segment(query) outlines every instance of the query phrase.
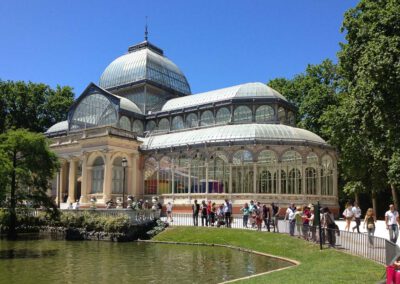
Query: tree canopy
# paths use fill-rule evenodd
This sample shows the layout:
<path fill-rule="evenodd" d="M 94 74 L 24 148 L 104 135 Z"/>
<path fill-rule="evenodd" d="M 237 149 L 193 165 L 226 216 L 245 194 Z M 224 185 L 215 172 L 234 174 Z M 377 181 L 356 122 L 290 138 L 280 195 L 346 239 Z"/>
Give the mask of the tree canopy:
<path fill-rule="evenodd" d="M 4 81 L 0 80 L 0 133 L 3 133 L 9 129 L 13 129 L 24 128 L 36 132 L 43 132 L 55 123 L 66 119 L 66 115 L 70 106 L 72 105 L 74 98 L 74 94 L 71 87 L 65 86 L 57 86 L 54 90 L 47 85 L 40 83 L 38 84 L 30 82 L 26 83 L 22 81 Z"/>
<path fill-rule="evenodd" d="M 9 236 L 15 239 L 16 213 L 16 207 L 24 202 L 28 201 L 35 207 L 42 207 L 47 209 L 53 213 L 57 212 L 56 206 L 47 194 L 49 187 L 49 182 L 53 177 L 59 166 L 57 156 L 49 150 L 47 138 L 42 134 L 35 133 L 22 129 L 10 130 L 0 135 L 0 167 L 1 171 L 0 180 L 0 196 L 4 196 L 7 191 L 9 198 L 5 204 L 10 210 L 10 217 Z"/>

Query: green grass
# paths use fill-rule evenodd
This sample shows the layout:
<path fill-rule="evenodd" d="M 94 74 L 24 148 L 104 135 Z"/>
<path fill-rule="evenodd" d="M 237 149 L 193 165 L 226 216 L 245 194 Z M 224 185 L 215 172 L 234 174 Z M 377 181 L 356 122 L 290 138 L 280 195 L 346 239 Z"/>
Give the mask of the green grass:
<path fill-rule="evenodd" d="M 332 249 L 319 250 L 319 246 L 287 235 L 252 231 L 221 228 L 181 227 L 168 228 L 152 240 L 159 241 L 184 242 L 232 245 L 261 252 L 292 259 L 301 262 L 298 266 L 249 279 L 237 283 L 352 283 L 376 283 L 382 279 L 385 267 L 370 260 L 351 255 Z"/>

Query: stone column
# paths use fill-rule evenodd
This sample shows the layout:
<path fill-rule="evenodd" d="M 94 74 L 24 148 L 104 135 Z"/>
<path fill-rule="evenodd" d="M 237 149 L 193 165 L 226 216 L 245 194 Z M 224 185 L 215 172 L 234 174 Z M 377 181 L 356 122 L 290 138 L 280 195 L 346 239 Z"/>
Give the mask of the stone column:
<path fill-rule="evenodd" d="M 82 158 L 82 173 L 81 190 L 80 203 L 86 203 L 87 201 L 87 196 L 88 194 L 91 190 L 91 171 L 92 171 L 91 167 L 89 168 L 87 163 L 88 155 L 87 153 L 83 153 Z"/>
<path fill-rule="evenodd" d="M 128 167 L 124 170 L 126 170 L 126 194 L 135 196 L 139 193 L 137 193 L 139 185 L 138 176 L 138 172 L 137 174 L 138 168 L 138 159 L 137 154 L 133 153 L 128 156 Z M 144 187 L 144 179 L 143 181 L 143 189 Z"/>
<path fill-rule="evenodd" d="M 63 202 L 64 193 L 65 195 L 67 192 L 67 174 L 68 170 L 67 167 L 67 163 L 65 160 L 61 160 L 61 165 L 59 175 L 59 182 L 60 200 L 61 198 L 60 202 Z"/>
<path fill-rule="evenodd" d="M 112 183 L 113 167 L 111 159 L 112 153 L 110 152 L 106 152 L 105 155 L 104 175 L 103 188 L 103 200 L 104 202 L 108 201 L 111 197 L 112 189 Z"/>
<path fill-rule="evenodd" d="M 69 175 L 68 194 L 68 202 L 71 203 L 75 202 L 75 198 L 76 184 L 76 175 L 77 161 L 75 158 L 71 158 L 70 162 L 69 163 Z"/>

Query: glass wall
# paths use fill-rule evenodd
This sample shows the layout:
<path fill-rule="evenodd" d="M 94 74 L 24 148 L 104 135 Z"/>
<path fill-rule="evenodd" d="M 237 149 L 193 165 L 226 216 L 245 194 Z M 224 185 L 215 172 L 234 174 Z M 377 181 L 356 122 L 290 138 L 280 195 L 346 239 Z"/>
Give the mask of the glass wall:
<path fill-rule="evenodd" d="M 333 195 L 333 162 L 331 157 L 327 155 L 324 155 L 321 160 L 322 167 L 321 172 L 321 195 Z"/>
<path fill-rule="evenodd" d="M 184 128 L 184 124 L 183 119 L 181 116 L 175 116 L 172 121 L 172 130 L 177 130 L 182 129 Z"/>
<path fill-rule="evenodd" d="M 265 150 L 260 153 L 258 157 L 257 168 L 258 175 L 257 180 L 258 180 L 257 187 L 257 193 L 266 193 L 273 194 L 277 193 L 277 161 L 276 156 L 274 152 L 269 150 Z"/>
<path fill-rule="evenodd" d="M 186 127 L 189 128 L 193 128 L 198 126 L 198 121 L 197 114 L 193 113 L 191 113 L 187 115 L 186 120 Z"/>
<path fill-rule="evenodd" d="M 121 116 L 120 121 L 119 119 L 119 124 L 120 128 L 130 131 L 131 131 L 131 124 L 129 118 L 125 116 Z"/>
<path fill-rule="evenodd" d="M 209 110 L 205 110 L 201 115 L 200 126 L 206 126 L 213 125 L 214 123 L 214 117 L 213 113 Z"/>
<path fill-rule="evenodd" d="M 144 131 L 143 127 L 144 128 L 143 126 L 143 122 L 139 120 L 135 120 L 132 125 L 132 130 L 133 132 L 137 132 L 138 135 L 143 135 L 143 129 Z"/>
<path fill-rule="evenodd" d="M 158 130 L 161 131 L 169 131 L 170 128 L 169 121 L 167 118 L 162 118 L 159 122 L 158 126 Z"/>
<path fill-rule="evenodd" d="M 146 131 L 152 131 L 156 130 L 156 125 L 155 121 L 151 120 L 147 122 L 146 127 Z"/>
<path fill-rule="evenodd" d="M 283 175 L 285 178 L 285 185 L 281 184 L 281 194 L 301 194 L 302 182 L 301 170 L 302 162 L 302 158 L 300 154 L 295 151 L 288 151 L 283 154 L 282 159 L 282 165 L 281 180 L 283 180 Z"/>
<path fill-rule="evenodd" d="M 152 158 L 148 158 L 145 162 L 144 173 L 144 193 L 149 195 L 153 195 L 157 194 L 157 189 L 158 185 L 157 174 L 158 168 L 156 159 Z"/>
<path fill-rule="evenodd" d="M 278 109 L 278 119 L 280 123 L 286 123 L 286 113 L 284 108 L 280 107 Z"/>
<path fill-rule="evenodd" d="M 253 177 L 254 173 L 253 160 L 253 156 L 251 152 L 247 150 L 241 150 L 236 152 L 233 156 L 232 175 L 232 193 L 254 193 L 253 181 L 254 181 Z"/>
<path fill-rule="evenodd" d="M 224 153 L 218 151 L 211 155 L 210 159 L 208 163 L 208 173 L 209 193 L 220 193 L 229 192 L 229 164 L 228 159 Z"/>
<path fill-rule="evenodd" d="M 190 162 L 188 158 L 184 157 L 180 157 L 174 161 L 174 193 L 188 193 L 189 191 L 189 176 Z"/>
<path fill-rule="evenodd" d="M 191 192 L 194 193 L 205 193 L 206 191 L 206 167 L 205 162 L 202 158 L 197 157 L 191 160 Z"/>
<path fill-rule="evenodd" d="M 318 162 L 318 158 L 316 154 L 314 153 L 310 153 L 307 157 L 307 167 L 305 170 L 305 174 L 306 184 L 305 182 L 306 189 L 306 193 L 310 195 L 316 195 L 317 193 L 317 176 Z"/>
<path fill-rule="evenodd" d="M 170 158 L 165 156 L 160 160 L 159 169 L 159 194 L 168 194 L 172 193 L 172 173 L 171 175 L 172 169 L 172 163 Z"/>

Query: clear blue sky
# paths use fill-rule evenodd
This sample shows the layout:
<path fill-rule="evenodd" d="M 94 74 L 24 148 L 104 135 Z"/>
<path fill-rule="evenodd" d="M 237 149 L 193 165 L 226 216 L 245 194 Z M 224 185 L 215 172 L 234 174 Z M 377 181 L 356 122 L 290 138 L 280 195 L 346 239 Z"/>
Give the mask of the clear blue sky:
<path fill-rule="evenodd" d="M 185 74 L 194 93 L 255 81 L 265 82 L 276 77 L 290 78 L 306 69 L 307 64 L 317 64 L 327 57 L 335 61 L 340 41 L 344 41 L 344 36 L 340 31 L 344 12 L 355 5 L 359 1 L 319 0 L 288 0 L 262 1 L 244 0 L 240 1 L 228 0 L 205 0 L 201 1 L 177 0 L 142 1 L 138 0 L 113 1 L 65 0 L 0 0 L 0 79 L 5 80 L 21 80 L 46 83 L 54 87 L 58 84 L 72 86 L 78 96 L 90 82 L 98 83 L 99 78 L 106 66 L 119 56 L 127 52 L 127 47 L 143 40 L 145 16 L 148 15 L 149 33 L 149 40 L 164 50 L 166 56 L 176 63 Z"/>

